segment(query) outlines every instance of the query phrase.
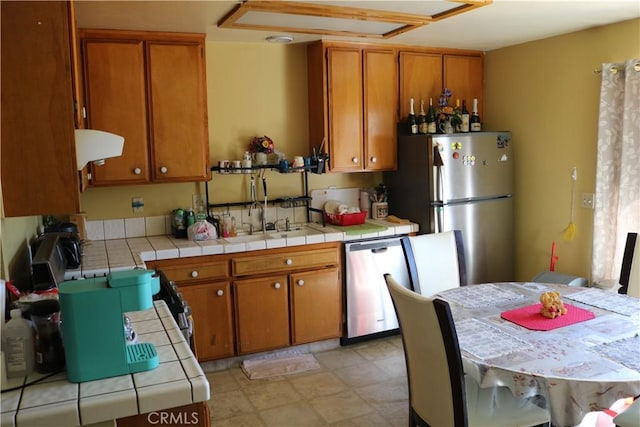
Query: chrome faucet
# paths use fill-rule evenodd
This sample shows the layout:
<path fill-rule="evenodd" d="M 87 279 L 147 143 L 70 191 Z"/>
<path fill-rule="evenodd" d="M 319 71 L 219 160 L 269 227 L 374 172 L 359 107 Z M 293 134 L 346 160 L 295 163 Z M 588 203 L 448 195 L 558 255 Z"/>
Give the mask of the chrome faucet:
<path fill-rule="evenodd" d="M 256 209 L 254 208 L 259 208 L 260 211 L 259 218 L 261 222 L 261 227 L 263 232 L 266 232 L 266 227 L 264 211 L 263 205 L 256 201 L 255 201 L 251 203 L 249 210 L 248 216 L 251 217 L 252 213 L 252 211 Z M 252 234 L 253 230 L 252 226 L 254 221 L 250 221 L 250 234 Z"/>

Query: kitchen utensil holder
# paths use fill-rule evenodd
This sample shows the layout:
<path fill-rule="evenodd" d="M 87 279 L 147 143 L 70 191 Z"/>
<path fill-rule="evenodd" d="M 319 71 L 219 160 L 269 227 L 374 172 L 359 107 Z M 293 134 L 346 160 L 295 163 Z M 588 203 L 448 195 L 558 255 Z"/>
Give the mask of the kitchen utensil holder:
<path fill-rule="evenodd" d="M 375 219 L 383 219 L 387 218 L 388 214 L 388 203 L 386 202 L 374 202 L 371 207 L 372 211 L 372 218 Z"/>

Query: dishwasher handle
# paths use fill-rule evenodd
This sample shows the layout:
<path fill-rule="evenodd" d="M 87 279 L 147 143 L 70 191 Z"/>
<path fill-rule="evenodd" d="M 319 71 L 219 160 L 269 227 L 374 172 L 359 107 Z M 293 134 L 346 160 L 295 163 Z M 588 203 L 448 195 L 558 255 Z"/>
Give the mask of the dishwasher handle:
<path fill-rule="evenodd" d="M 388 249 L 388 247 L 378 247 L 380 248 L 375 248 L 371 249 L 371 252 L 375 254 L 379 253 L 383 253 L 387 251 Z"/>

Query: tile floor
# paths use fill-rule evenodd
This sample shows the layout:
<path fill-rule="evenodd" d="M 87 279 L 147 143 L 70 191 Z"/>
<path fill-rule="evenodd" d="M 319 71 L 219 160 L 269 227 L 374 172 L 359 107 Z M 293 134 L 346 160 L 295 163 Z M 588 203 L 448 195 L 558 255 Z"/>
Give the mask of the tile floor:
<path fill-rule="evenodd" d="M 321 368 L 303 373 L 286 375 L 267 379 L 249 380 L 238 366 L 206 373 L 211 387 L 211 398 L 208 403 L 211 411 L 212 427 L 267 426 L 287 427 L 308 426 L 387 426 L 407 427 L 408 419 L 408 395 L 405 365 L 400 335 L 396 335 L 328 350 L 313 353 Z"/>

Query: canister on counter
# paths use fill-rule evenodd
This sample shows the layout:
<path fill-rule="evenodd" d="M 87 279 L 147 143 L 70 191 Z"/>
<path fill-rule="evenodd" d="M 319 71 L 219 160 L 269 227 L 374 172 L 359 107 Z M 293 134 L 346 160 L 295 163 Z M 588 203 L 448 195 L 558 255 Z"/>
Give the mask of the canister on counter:
<path fill-rule="evenodd" d="M 174 217 L 172 226 L 173 230 L 174 237 L 179 238 L 187 238 L 187 231 L 185 213 L 184 209 L 178 208 L 173 211 Z"/>

